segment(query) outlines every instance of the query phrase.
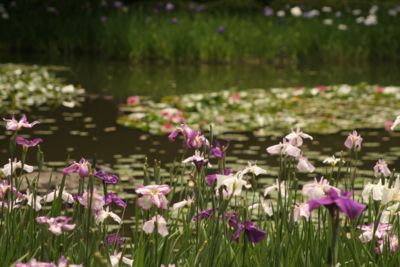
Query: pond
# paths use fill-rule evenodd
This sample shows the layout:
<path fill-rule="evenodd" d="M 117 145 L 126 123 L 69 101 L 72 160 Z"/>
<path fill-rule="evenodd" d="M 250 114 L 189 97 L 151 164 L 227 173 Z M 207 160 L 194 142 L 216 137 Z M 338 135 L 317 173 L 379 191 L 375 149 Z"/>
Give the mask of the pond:
<path fill-rule="evenodd" d="M 82 106 L 74 109 L 60 108 L 53 110 L 40 109 L 34 112 L 35 116 L 41 118 L 42 124 L 34 129 L 33 135 L 44 138 L 43 148 L 49 167 L 63 167 L 68 157 L 76 159 L 82 157 L 95 158 L 100 165 L 107 166 L 117 170 L 125 180 L 130 177 L 141 178 L 144 159 L 148 156 L 150 164 L 155 159 L 162 160 L 164 173 L 168 169 L 166 164 L 182 158 L 178 152 L 181 148 L 179 142 L 171 144 L 165 136 L 154 136 L 138 130 L 129 129 L 115 124 L 118 114 L 118 104 L 125 101 L 126 97 L 132 95 L 145 95 L 157 99 L 167 95 L 220 90 L 235 86 L 239 89 L 325 85 L 345 83 L 352 84 L 363 82 L 382 85 L 400 85 L 399 66 L 392 64 L 371 64 L 343 65 L 309 62 L 305 64 L 276 66 L 258 65 L 183 65 L 175 66 L 159 64 L 150 65 L 138 64 L 89 57 L 69 58 L 47 58 L 39 56 L 30 56 L 6 55 L 2 57 L 2 63 L 38 64 L 48 66 L 57 66 L 58 72 L 67 82 L 80 85 L 87 90 L 88 96 Z M 276 161 L 265 152 L 266 147 L 280 141 L 275 137 L 255 137 L 251 134 L 236 134 L 235 140 L 231 144 L 228 160 L 231 166 L 244 165 L 249 161 L 256 161 L 259 165 L 267 167 L 271 170 L 268 176 L 274 177 Z M 393 167 L 400 166 L 398 145 L 400 140 L 399 135 L 381 130 L 362 129 L 361 133 L 365 141 L 362 156 L 365 170 L 371 170 L 378 158 L 383 157 Z M 344 149 L 343 145 L 347 132 L 342 132 L 337 134 L 323 135 L 314 135 L 315 139 L 307 149 L 307 155 L 317 167 L 322 167 L 321 161 L 326 157 Z M 1 135 L 2 161 L 7 159 L 7 139 Z"/>

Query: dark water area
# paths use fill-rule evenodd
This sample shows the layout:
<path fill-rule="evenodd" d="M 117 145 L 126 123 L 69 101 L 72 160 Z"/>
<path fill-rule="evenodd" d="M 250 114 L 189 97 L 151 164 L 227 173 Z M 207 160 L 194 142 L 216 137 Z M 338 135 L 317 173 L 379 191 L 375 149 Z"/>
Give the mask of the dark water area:
<path fill-rule="evenodd" d="M 64 78 L 66 82 L 84 87 L 88 94 L 86 101 L 79 107 L 72 109 L 62 107 L 51 110 L 43 109 L 32 112 L 30 116 L 43 122 L 31 131 L 23 131 L 35 137 L 41 137 L 45 140 L 42 146 L 48 166 L 56 168 L 64 167 L 67 158 L 96 158 L 98 164 L 118 170 L 124 176 L 142 179 L 144 158 L 148 157 L 150 164 L 156 159 L 163 163 L 163 173 L 167 176 L 167 163 L 182 159 L 182 147 L 179 142 L 170 143 L 166 136 L 154 136 L 138 130 L 130 129 L 117 125 L 118 106 L 128 95 L 143 95 L 159 98 L 166 95 L 196 92 L 215 91 L 235 86 L 237 89 L 324 85 L 345 83 L 354 84 L 362 82 L 384 85 L 400 85 L 399 65 L 361 65 L 357 66 L 308 63 L 295 66 L 233 65 L 229 66 L 217 65 L 196 65 L 176 66 L 130 64 L 125 62 L 88 58 L 49 58 L 38 56 L 14 56 L 10 55 L 1 57 L 1 63 L 35 64 L 54 67 L 58 75 Z M 276 157 L 268 156 L 265 150 L 268 146 L 278 143 L 280 139 L 273 137 L 255 137 L 251 134 L 241 133 L 234 136 L 241 141 L 232 141 L 228 155 L 228 163 L 235 169 L 241 168 L 249 161 L 254 161 L 270 170 L 269 175 L 272 179 L 276 173 Z M 364 146 L 361 156 L 363 160 L 363 169 L 371 170 L 377 160 L 382 157 L 393 167 L 400 168 L 400 136 L 396 133 L 389 133 L 384 130 L 375 130 L 361 129 L 364 140 Z M 322 167 L 322 159 L 345 149 L 343 145 L 347 131 L 338 134 L 324 135 L 314 135 L 314 141 L 309 143 L 305 149 L 307 157 L 318 167 Z M 4 136 L 0 136 L 1 159 L 4 163 L 7 159 L 8 139 Z M 230 140 L 229 134 L 223 137 Z"/>
<path fill-rule="evenodd" d="M 254 88 L 289 87 L 346 84 L 357 84 L 362 82 L 384 86 L 400 84 L 400 65 L 394 62 L 384 63 L 354 63 L 350 62 L 339 64 L 323 63 L 315 60 L 293 64 L 276 65 L 258 64 L 254 65 L 248 64 L 212 65 L 200 64 L 144 64 L 90 57 L 48 57 L 44 55 L 14 55 L 10 54 L 0 55 L 0 63 L 9 63 L 32 64 L 55 67 L 59 75 L 65 78 L 67 82 L 84 87 L 89 93 L 109 95 L 120 101 L 131 95 L 143 95 L 158 98 L 168 95 L 202 92 L 212 92 L 234 87 L 242 90 Z"/>

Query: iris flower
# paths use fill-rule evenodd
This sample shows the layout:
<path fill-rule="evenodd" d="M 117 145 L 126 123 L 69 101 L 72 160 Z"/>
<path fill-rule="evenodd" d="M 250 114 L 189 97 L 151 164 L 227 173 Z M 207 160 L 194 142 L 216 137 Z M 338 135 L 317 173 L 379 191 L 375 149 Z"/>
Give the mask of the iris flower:
<path fill-rule="evenodd" d="M 239 172 L 234 175 L 217 175 L 217 184 L 216 188 L 217 190 L 223 187 L 225 187 L 226 193 L 225 197 L 236 196 L 240 196 L 242 191 L 243 187 L 247 188 L 251 188 L 251 186 L 247 181 L 242 179 L 243 175 Z"/>
<path fill-rule="evenodd" d="M 16 139 L 16 143 L 22 146 L 27 148 L 34 147 L 43 142 L 43 139 L 39 138 L 36 138 L 31 140 L 25 139 L 25 138 L 21 136 L 17 136 Z"/>
<path fill-rule="evenodd" d="M 183 160 L 182 163 L 187 163 L 191 162 L 194 166 L 195 165 L 197 170 L 199 171 L 205 166 L 211 167 L 211 164 L 210 164 L 208 159 L 204 157 L 202 153 L 200 151 L 196 150 L 194 155 Z"/>
<path fill-rule="evenodd" d="M 357 228 L 361 230 L 362 230 L 362 234 L 359 237 L 360 241 L 365 243 L 368 242 L 372 241 L 374 234 L 374 230 L 375 232 L 375 237 L 379 239 L 380 239 L 384 238 L 393 227 L 391 224 L 383 223 L 379 223 L 375 230 L 374 228 L 374 224 L 362 225 L 358 226 Z"/>
<path fill-rule="evenodd" d="M 28 122 L 25 114 L 24 113 L 19 121 L 16 120 L 14 114 L 11 119 L 7 119 L 3 118 L 3 119 L 6 123 L 6 129 L 12 131 L 17 131 L 21 129 L 22 128 L 31 128 L 35 125 L 39 123 L 39 121 L 35 121 L 31 123 Z"/>
<path fill-rule="evenodd" d="M 297 168 L 299 172 L 302 172 L 307 173 L 305 172 L 311 173 L 315 171 L 315 167 L 310 163 L 306 157 L 302 156 L 300 156 L 298 160 Z"/>
<path fill-rule="evenodd" d="M 150 209 L 151 208 L 153 204 L 162 209 L 167 209 L 168 201 L 166 197 L 164 196 L 167 194 L 171 191 L 170 187 L 168 185 L 162 184 L 164 185 L 154 185 L 140 186 L 136 188 L 135 192 L 142 195 L 138 200 L 138 202 L 139 206 L 146 210 Z"/>
<path fill-rule="evenodd" d="M 13 160 L 15 161 L 11 161 L 11 159 L 9 159 L 9 163 L 4 165 L 2 169 L 4 176 L 8 176 L 12 175 L 15 171 L 17 169 L 21 169 L 23 166 L 23 170 L 29 173 L 33 172 L 34 168 L 33 166 L 26 164 L 25 163 L 22 167 L 22 162 L 15 159 Z"/>
<path fill-rule="evenodd" d="M 203 146 L 209 146 L 209 142 L 208 141 L 200 131 L 197 131 L 189 127 L 184 124 L 180 124 L 182 125 L 178 127 L 173 131 L 172 131 L 168 137 L 170 141 L 174 141 L 179 134 L 183 135 L 185 140 L 183 145 L 187 148 L 191 148 L 198 149 L 202 147 Z"/>
<path fill-rule="evenodd" d="M 117 253 L 115 251 L 113 255 L 110 255 L 110 259 L 111 267 L 121 266 L 119 265 L 121 261 L 128 266 L 132 267 L 134 262 L 133 260 L 128 258 L 124 256 L 122 256 L 122 252 Z"/>
<path fill-rule="evenodd" d="M 71 165 L 65 168 L 64 167 L 63 173 L 67 175 L 69 175 L 72 173 L 77 173 L 81 178 L 88 177 L 90 172 L 90 165 L 89 161 L 88 161 L 83 158 L 78 162 L 74 161 Z"/>
<path fill-rule="evenodd" d="M 335 189 L 331 188 L 329 191 L 327 196 L 320 198 L 311 200 L 309 203 L 309 208 L 310 212 L 317 208 L 321 206 L 325 206 L 331 213 L 337 209 L 348 216 L 350 219 L 354 219 L 360 215 L 364 210 L 366 206 L 350 199 L 351 193 L 349 192 L 342 192 L 339 194 Z"/>
<path fill-rule="evenodd" d="M 334 187 L 329 184 L 328 180 L 324 179 L 324 177 L 321 177 L 319 181 L 315 178 L 313 182 L 305 184 L 302 189 L 302 193 L 304 197 L 308 197 L 310 199 L 315 199 L 323 197 L 328 193 L 330 189 L 335 189 L 338 193 L 339 191 L 340 190 Z"/>
<path fill-rule="evenodd" d="M 206 182 L 207 186 L 212 186 L 215 182 L 217 179 L 218 172 L 213 174 L 208 175 L 204 178 L 206 178 Z M 230 168 L 225 168 L 224 171 L 224 175 L 226 175 L 226 176 L 231 174 L 232 172 Z"/>
<path fill-rule="evenodd" d="M 360 151 L 363 139 L 357 132 L 357 131 L 354 130 L 353 132 L 349 134 L 344 144 L 348 149 L 353 150 Z"/>
<path fill-rule="evenodd" d="M 271 146 L 266 149 L 267 152 L 272 155 L 283 155 L 290 156 L 296 158 L 300 156 L 301 152 L 301 150 L 297 147 L 291 144 L 287 139 L 283 139 L 283 141 L 276 145 Z"/>
<path fill-rule="evenodd" d="M 294 222 L 298 222 L 302 216 L 304 218 L 307 220 L 308 220 L 310 216 L 309 204 L 307 203 L 302 203 L 300 204 L 295 204 L 295 207 L 293 213 L 293 218 Z"/>
<path fill-rule="evenodd" d="M 103 196 L 99 194 L 98 194 L 96 189 L 94 189 L 91 201 L 91 208 L 93 212 L 97 212 L 102 210 L 105 204 L 105 201 Z M 77 197 L 78 202 L 83 206 L 86 208 L 89 208 L 90 199 L 91 197 L 91 193 L 87 191 L 85 191 L 82 195 Z"/>
<path fill-rule="evenodd" d="M 224 157 L 225 152 L 229 146 L 229 143 L 225 144 L 227 145 L 221 145 L 217 140 L 212 148 L 211 147 L 210 154 L 215 156 L 216 158 L 221 159 Z"/>
<path fill-rule="evenodd" d="M 65 216 L 52 217 L 42 216 L 36 218 L 37 223 L 42 224 L 47 224 L 49 228 L 49 231 L 56 235 L 60 235 L 61 234 L 65 231 L 71 231 L 75 228 L 76 224 L 72 224 L 68 223 L 73 219 Z"/>
<path fill-rule="evenodd" d="M 260 242 L 265 239 L 266 232 L 261 229 L 257 228 L 253 222 L 249 220 L 250 221 L 244 222 L 239 222 L 237 226 L 238 228 L 235 234 L 234 235 L 234 240 L 238 242 L 240 235 L 244 232 L 249 241 L 253 243 L 257 243 Z"/>
<path fill-rule="evenodd" d="M 378 160 L 378 161 L 374 167 L 374 176 L 378 179 L 381 173 L 385 178 L 391 175 L 391 172 L 388 167 L 386 162 L 385 161 L 381 159 L 382 160 Z"/>
<path fill-rule="evenodd" d="M 122 224 L 122 220 L 118 215 L 108 209 L 110 208 L 108 206 L 105 210 L 103 209 L 96 211 L 94 214 L 96 224 L 99 224 L 105 222 L 103 221 L 109 217 L 110 217 L 116 222 L 119 224 Z"/>
<path fill-rule="evenodd" d="M 249 173 L 254 174 L 256 176 L 263 174 L 266 174 L 267 172 L 266 170 L 260 167 L 259 167 L 254 163 L 248 162 L 248 166 L 244 169 L 241 172 L 242 175 Z"/>
<path fill-rule="evenodd" d="M 302 146 L 303 142 L 303 139 L 308 139 L 313 140 L 313 137 L 303 132 L 302 132 L 300 128 L 298 128 L 294 131 L 293 131 L 285 137 L 288 141 L 289 140 L 292 145 L 298 147 Z"/>
<path fill-rule="evenodd" d="M 123 208 L 126 208 L 127 206 L 127 204 L 120 198 L 115 194 L 113 193 L 108 193 L 105 197 L 105 205 L 108 205 L 112 203 L 113 202 L 117 205 Z"/>
<path fill-rule="evenodd" d="M 114 184 L 114 185 L 118 183 L 119 179 L 119 177 L 117 175 L 111 174 L 101 171 L 96 171 L 94 174 L 94 176 L 102 180 L 106 184 Z"/>
<path fill-rule="evenodd" d="M 167 223 L 165 219 L 160 215 L 156 215 L 149 220 L 144 223 L 143 229 L 146 234 L 150 234 L 154 232 L 155 226 L 156 224 L 157 226 L 157 230 L 160 235 L 164 237 L 168 235 Z"/>

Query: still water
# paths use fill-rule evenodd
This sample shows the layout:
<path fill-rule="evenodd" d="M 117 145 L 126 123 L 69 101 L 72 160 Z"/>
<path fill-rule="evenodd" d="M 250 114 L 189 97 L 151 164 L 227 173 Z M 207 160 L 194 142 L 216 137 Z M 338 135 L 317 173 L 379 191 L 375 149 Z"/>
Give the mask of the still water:
<path fill-rule="evenodd" d="M 1 63 L 12 63 L 35 64 L 54 67 L 58 75 L 64 78 L 67 82 L 84 87 L 89 94 L 82 106 L 71 110 L 63 107 L 52 110 L 45 109 L 34 111 L 30 116 L 43 122 L 33 130 L 33 136 L 45 139 L 42 146 L 48 166 L 52 168 L 64 167 L 66 158 L 80 159 L 80 157 L 95 158 L 99 164 L 117 170 L 124 179 L 129 181 L 133 178 L 140 180 L 142 175 L 144 158 L 148 157 L 151 163 L 155 158 L 163 162 L 163 174 L 167 173 L 169 163 L 181 159 L 181 144 L 177 143 L 170 143 L 165 136 L 153 136 L 143 132 L 118 126 L 115 122 L 118 115 L 118 104 L 124 101 L 128 95 L 143 95 L 159 98 L 166 95 L 196 92 L 214 91 L 235 87 L 239 89 L 323 85 L 344 83 L 353 84 L 362 82 L 384 85 L 400 85 L 400 68 L 396 65 L 383 65 L 367 64 L 351 65 L 347 64 L 339 65 L 310 63 L 284 66 L 250 65 L 161 65 L 146 65 L 92 58 L 49 58 L 38 56 L 18 56 L 9 55 L 1 57 Z M 235 169 L 245 165 L 249 159 L 269 169 L 269 177 L 273 178 L 276 172 L 276 159 L 265 152 L 266 147 L 280 141 L 274 137 L 258 138 L 244 132 L 240 136 L 241 142 L 232 142 L 229 150 L 228 164 Z M 383 157 L 393 167 L 400 168 L 400 134 L 374 130 L 360 129 L 365 141 L 362 155 L 364 170 L 371 170 L 376 160 Z M 343 145 L 347 131 L 331 135 L 314 135 L 315 140 L 306 146 L 306 154 L 317 167 L 322 167 L 321 161 L 326 157 L 344 149 Z M 1 161 L 7 160 L 7 137 L 0 136 Z M 361 173 L 361 175 L 370 176 L 370 172 Z"/>

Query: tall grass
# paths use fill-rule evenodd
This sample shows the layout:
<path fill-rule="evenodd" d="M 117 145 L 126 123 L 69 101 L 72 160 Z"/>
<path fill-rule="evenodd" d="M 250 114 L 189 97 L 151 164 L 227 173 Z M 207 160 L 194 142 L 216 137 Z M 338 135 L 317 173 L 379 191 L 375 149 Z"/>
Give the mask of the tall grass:
<path fill-rule="evenodd" d="M 15 15 L 0 24 L 0 48 L 4 50 L 30 51 L 67 54 L 80 53 L 122 58 L 138 61 L 198 62 L 235 62 L 239 61 L 254 62 L 271 61 L 275 62 L 300 60 L 306 58 L 318 58 L 329 61 L 397 60 L 400 50 L 400 29 L 396 26 L 399 22 L 400 18 L 388 16 L 385 9 L 378 13 L 378 25 L 370 26 L 355 23 L 355 17 L 344 11 L 342 17 L 336 18 L 331 14 L 334 24 L 330 26 L 322 24 L 325 15 L 311 19 L 291 17 L 288 10 L 284 18 L 262 16 L 262 12 L 228 12 L 220 11 L 197 13 L 177 11 L 157 15 L 145 8 L 133 6 L 130 11 L 110 14 L 104 23 L 100 21 L 100 14 L 58 16 L 54 15 Z M 349 28 L 345 31 L 338 30 L 338 24 L 345 24 Z M 226 30 L 221 34 L 217 30 L 221 25 Z M 177 24 L 171 22 L 173 17 L 177 19 Z"/>
<path fill-rule="evenodd" d="M 18 261 L 26 262 L 34 258 L 49 262 L 55 262 L 64 255 L 71 263 L 82 263 L 86 266 L 124 266 L 121 260 L 114 261 L 110 259 L 116 250 L 134 260 L 134 266 L 158 266 L 172 264 L 180 266 L 397 266 L 400 262 L 400 253 L 392 253 L 388 234 L 383 238 L 375 236 L 376 228 L 383 212 L 388 206 L 399 202 L 394 193 L 388 204 L 369 198 L 367 207 L 360 216 L 347 218 L 332 205 L 313 211 L 310 217 L 304 216 L 296 219 L 293 212 L 297 204 L 307 201 L 308 196 L 299 189 L 305 182 L 301 180 L 296 159 L 283 150 L 277 156 L 280 166 L 275 193 L 260 192 L 260 181 L 254 165 L 249 166 L 248 173 L 238 176 L 241 183 L 234 183 L 231 188 L 223 176 L 216 176 L 217 182 L 213 184 L 206 177 L 210 170 L 206 163 L 219 154 L 209 151 L 204 136 L 197 133 L 185 136 L 185 146 L 189 155 L 192 148 L 202 149 L 206 158 L 192 158 L 194 165 L 175 164 L 171 169 L 171 177 L 160 176 L 158 163 L 152 168 L 145 162 L 143 179 L 135 191 L 151 184 L 169 184 L 162 187 L 171 187 L 171 192 L 163 192 L 171 203 L 192 198 L 184 207 L 173 208 L 158 195 L 157 199 L 166 205 L 157 205 L 154 197 L 150 199 L 154 205 L 148 206 L 149 201 L 126 207 L 136 214 L 128 229 L 113 225 L 109 219 L 99 224 L 94 223 L 98 212 L 84 207 L 81 200 L 67 206 L 62 197 L 67 179 L 79 179 L 79 187 L 72 192 L 77 194 L 76 198 L 87 192 L 86 206 L 98 205 L 99 197 L 94 192 L 95 185 L 102 187 L 105 195 L 111 190 L 105 183 L 99 183 L 95 175 L 95 163 L 84 165 L 77 178 L 64 175 L 58 189 L 59 195 L 51 205 L 44 204 L 42 209 L 38 211 L 35 201 L 46 188 L 38 188 L 38 178 L 42 175 L 43 153 L 37 148 L 38 173 L 33 177 L 28 177 L 19 170 L 7 176 L 6 180 L 15 190 L 2 186 L 0 218 L 0 266 L 9 266 Z M 331 186 L 322 188 L 322 194 L 335 187 L 354 192 L 358 182 L 357 161 L 361 146 L 359 139 L 347 139 L 352 142 L 347 153 L 342 153 L 339 161 L 326 168 L 325 175 Z M 37 216 L 54 216 L 69 215 L 76 226 L 72 231 L 63 230 L 59 235 L 52 234 L 46 226 L 37 223 Z M 16 132 L 10 137 L 10 155 L 21 157 L 23 169 L 27 153 L 33 153 L 27 149 L 16 149 Z M 164 216 L 169 233 L 157 234 L 165 226 L 159 225 L 150 230 L 144 226 L 155 215 Z M 360 242 L 361 231 L 356 227 L 367 223 L 375 225 L 370 242 Z M 376 178 L 387 182 L 391 192 L 398 192 L 395 174 L 382 173 Z M 226 161 L 226 147 L 220 146 L 223 153 L 218 156 L 216 167 L 213 171 L 221 174 L 228 165 Z M 109 231 L 125 237 L 125 243 L 121 245 L 105 241 Z M 395 212 L 390 218 L 393 228 L 390 233 L 399 236 L 399 215 Z M 28 191 L 19 192 L 22 180 L 27 182 L 29 191 L 33 194 L 33 202 L 25 202 Z M 251 189 L 236 192 L 242 182 L 253 185 Z M 257 231 L 259 239 L 250 238 L 250 231 Z M 375 248 L 381 240 L 384 244 L 378 253 Z M 241 222 L 254 222 L 246 229 Z M 266 213 L 265 200 L 272 209 Z M 361 201 L 356 193 L 352 198 Z M 276 150 L 270 147 L 267 151 L 271 153 Z M 149 194 L 156 195 L 154 187 Z M 213 135 L 208 137 L 213 144 Z M 302 153 L 308 153 L 302 146 Z"/>

